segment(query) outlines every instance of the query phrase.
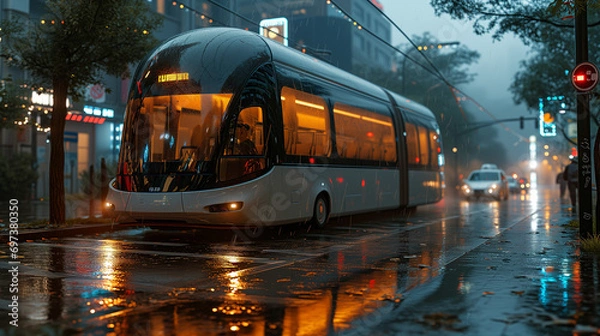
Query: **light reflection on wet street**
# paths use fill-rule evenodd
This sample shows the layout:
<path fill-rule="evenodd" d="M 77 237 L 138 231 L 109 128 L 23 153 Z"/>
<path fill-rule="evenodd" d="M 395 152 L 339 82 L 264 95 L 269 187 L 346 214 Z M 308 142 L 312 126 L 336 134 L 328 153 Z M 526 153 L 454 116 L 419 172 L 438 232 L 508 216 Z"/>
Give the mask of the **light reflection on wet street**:
<path fill-rule="evenodd" d="M 552 223 L 553 212 L 545 206 L 552 196 L 549 192 L 540 191 L 539 197 L 535 194 L 512 195 L 510 201 L 456 201 L 448 197 L 438 204 L 421 207 L 411 216 L 391 212 L 371 214 L 333 220 L 325 230 L 315 231 L 299 225 L 255 230 L 158 230 L 146 228 L 131 228 L 95 236 L 85 236 L 27 242 L 20 247 L 22 257 L 19 272 L 20 315 L 18 331 L 28 335 L 44 332 L 106 335 L 225 335 L 333 335 L 352 331 L 359 324 L 378 324 L 416 301 L 409 294 L 427 295 L 428 287 L 438 298 L 455 290 L 467 291 L 472 284 L 461 282 L 468 273 L 476 273 L 465 254 L 477 248 L 489 250 L 491 266 L 501 267 L 507 258 L 524 257 L 528 251 L 542 251 L 544 246 L 522 246 L 509 257 L 499 258 L 491 252 L 501 247 L 502 241 L 490 243 L 492 238 L 521 222 L 531 223 L 531 229 L 540 231 L 539 222 Z M 579 285 L 572 278 L 594 277 L 594 271 L 583 260 L 573 265 L 565 260 L 565 272 L 549 267 L 539 274 L 540 291 L 544 291 L 544 282 L 563 281 L 567 287 Z M 541 293 L 525 293 L 532 305 L 545 306 L 559 314 L 573 302 L 594 307 L 595 294 L 579 287 L 580 298 L 563 298 L 569 303 L 562 305 L 554 297 Z M 7 307 L 10 296 L 5 290 L 1 296 L 3 309 Z M 0 277 L 2 283 L 9 283 L 9 275 L 5 270 Z M 451 288 L 445 287 L 447 277 L 452 277 Z M 590 262 L 597 267 L 598 260 Z"/>

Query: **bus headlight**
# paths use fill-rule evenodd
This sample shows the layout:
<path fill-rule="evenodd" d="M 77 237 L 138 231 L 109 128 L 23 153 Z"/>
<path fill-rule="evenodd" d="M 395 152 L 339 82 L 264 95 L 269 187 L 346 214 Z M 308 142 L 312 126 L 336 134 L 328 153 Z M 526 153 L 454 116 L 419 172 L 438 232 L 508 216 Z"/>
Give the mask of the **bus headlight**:
<path fill-rule="evenodd" d="M 242 209 L 243 205 L 243 202 L 229 202 L 227 203 L 215 204 L 205 207 L 209 212 L 221 212 L 236 211 Z"/>
<path fill-rule="evenodd" d="M 103 207 L 102 212 L 104 216 L 111 217 L 114 215 L 115 211 L 115 205 L 109 202 L 106 202 Z"/>

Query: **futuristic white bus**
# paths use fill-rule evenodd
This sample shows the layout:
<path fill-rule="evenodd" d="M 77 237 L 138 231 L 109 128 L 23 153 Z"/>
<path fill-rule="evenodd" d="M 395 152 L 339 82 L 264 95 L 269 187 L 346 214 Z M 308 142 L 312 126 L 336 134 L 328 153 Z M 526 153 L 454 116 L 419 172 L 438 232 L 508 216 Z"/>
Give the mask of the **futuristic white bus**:
<path fill-rule="evenodd" d="M 389 209 L 410 209 L 441 200 L 444 186 L 440 132 L 434 114 L 427 108 L 330 65 L 254 33 L 234 28 L 201 28 L 168 39 L 140 63 L 132 81 L 126 112 L 117 175 L 110 185 L 107 205 L 119 221 L 163 222 L 167 225 L 218 226 L 271 225 L 308 221 L 321 228 L 331 217 Z"/>

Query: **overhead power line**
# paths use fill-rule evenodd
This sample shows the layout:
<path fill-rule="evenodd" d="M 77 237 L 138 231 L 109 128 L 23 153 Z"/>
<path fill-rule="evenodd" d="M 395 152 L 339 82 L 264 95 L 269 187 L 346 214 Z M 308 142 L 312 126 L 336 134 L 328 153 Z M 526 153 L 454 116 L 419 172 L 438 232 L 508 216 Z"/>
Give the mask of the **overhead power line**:
<path fill-rule="evenodd" d="M 329 5 L 338 10 L 348 22 L 356 27 L 356 29 L 363 30 L 370 35 L 388 47 L 402 55 L 431 74 L 439 79 L 450 88 L 459 109 L 466 120 L 466 115 L 460 102 L 463 100 L 457 94 L 467 98 L 472 101 L 478 106 L 480 110 L 488 114 L 492 119 L 497 120 L 495 116 L 485 109 L 472 98 L 453 85 L 445 78 L 441 72 L 395 22 L 388 17 L 385 13 L 369 0 L 366 0 L 400 32 L 421 55 L 431 67 L 426 66 L 415 59 L 412 58 L 406 53 L 387 42 L 367 28 L 366 28 L 353 18 L 333 0 L 324 0 Z M 228 24 L 219 21 L 213 18 L 208 15 L 178 1 L 173 1 L 172 5 L 194 13 L 198 17 L 211 23 L 215 22 L 223 26 L 229 26 Z M 258 28 L 262 26 L 260 24 L 224 6 L 213 0 L 208 0 L 209 2 L 227 12 Z M 286 38 L 278 32 L 270 29 L 267 27 L 262 27 L 271 33 L 282 38 Z M 516 135 L 521 138 L 523 137 L 513 132 Z M 293 42 L 298 42 L 291 39 L 287 38 Z"/>
<path fill-rule="evenodd" d="M 449 86 L 452 92 L 455 97 L 457 105 L 463 114 L 463 117 L 465 117 L 460 101 L 461 101 L 457 94 L 459 94 L 467 98 L 478 106 L 478 108 L 489 116 L 495 121 L 501 123 L 501 121 L 489 111 L 486 109 L 474 99 L 447 81 L 440 71 L 418 47 L 396 23 L 390 18 L 378 7 L 371 1 L 367 0 L 367 2 L 393 25 L 409 42 L 415 49 L 417 49 L 422 56 L 432 67 L 436 71 L 437 77 Z M 504 129 L 508 131 L 522 140 L 529 142 L 529 139 L 526 138 L 510 129 L 504 127 Z M 406 54 L 401 52 L 402 56 L 403 54 L 406 58 Z M 395 50 L 398 51 L 395 47 L 391 47 Z M 391 46 L 389 43 L 385 43 L 389 46 Z M 408 59 L 414 62 L 415 61 L 409 58 Z M 333 0 L 327 0 L 330 1 L 333 3 Z M 423 65 L 417 63 L 421 66 Z"/>

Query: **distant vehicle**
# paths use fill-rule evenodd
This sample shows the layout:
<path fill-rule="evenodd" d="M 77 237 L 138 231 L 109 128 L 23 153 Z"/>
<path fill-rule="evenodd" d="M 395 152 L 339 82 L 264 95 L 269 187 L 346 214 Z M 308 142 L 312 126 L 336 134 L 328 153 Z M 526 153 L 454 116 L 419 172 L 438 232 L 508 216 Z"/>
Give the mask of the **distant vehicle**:
<path fill-rule="evenodd" d="M 507 176 L 502 169 L 498 169 L 486 168 L 484 169 L 474 170 L 469 175 L 467 179 L 463 180 L 463 184 L 461 188 L 463 195 L 466 199 L 473 198 L 478 199 L 482 197 L 490 197 L 499 200 L 504 200 L 508 199 L 509 193 L 509 188 Z"/>
<path fill-rule="evenodd" d="M 529 190 L 530 186 L 530 184 L 527 178 L 519 178 L 518 183 L 519 191 L 524 191 L 526 194 Z"/>
<path fill-rule="evenodd" d="M 331 217 L 389 209 L 413 210 L 418 206 L 442 200 L 444 184 L 442 146 L 439 128 L 434 113 L 425 107 L 396 94 L 258 34 L 243 30 L 222 27 L 197 29 L 173 37 L 159 46 L 139 64 L 129 93 L 117 174 L 110 184 L 106 207 L 119 221 L 135 221 L 159 225 L 233 227 L 240 225 L 277 225 L 298 222 L 308 222 L 317 227 L 323 227 Z M 254 144 L 251 151 L 242 150 L 242 146 L 249 138 Z"/>
<path fill-rule="evenodd" d="M 520 186 L 518 182 L 515 178 L 511 176 L 507 176 L 509 188 L 510 193 L 519 193 L 521 190 Z"/>
<path fill-rule="evenodd" d="M 498 169 L 497 165 L 495 164 L 484 163 L 483 165 L 482 163 L 481 169 Z"/>

